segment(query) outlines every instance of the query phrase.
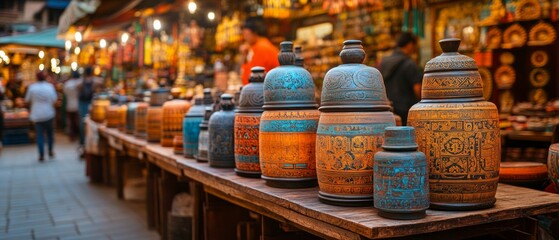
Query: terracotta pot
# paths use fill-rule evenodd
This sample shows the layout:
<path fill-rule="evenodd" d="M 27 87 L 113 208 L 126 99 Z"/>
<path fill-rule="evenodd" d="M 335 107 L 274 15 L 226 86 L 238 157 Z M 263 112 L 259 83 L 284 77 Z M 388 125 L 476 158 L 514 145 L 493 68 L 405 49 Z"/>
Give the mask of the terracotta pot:
<path fill-rule="evenodd" d="M 198 153 L 198 149 L 200 129 L 200 125 L 204 119 L 205 106 L 210 106 L 212 103 L 211 89 L 204 89 L 204 98 L 196 98 L 194 106 L 193 105 L 184 117 L 183 124 L 184 156 L 190 158 L 194 158 Z"/>
<path fill-rule="evenodd" d="M 173 147 L 173 139 L 178 135 L 182 135 L 182 121 L 184 116 L 189 109 L 191 105 L 190 103 L 184 100 L 175 99 L 175 100 L 165 102 L 163 106 L 163 113 L 161 125 L 161 145 L 165 147 Z"/>
<path fill-rule="evenodd" d="M 92 120 L 96 122 L 101 123 L 106 119 L 106 109 L 110 104 L 110 100 L 106 99 L 95 99 L 92 103 L 91 112 L 90 116 Z"/>
<path fill-rule="evenodd" d="M 483 209 L 492 207 L 496 201 L 495 197 L 499 175 L 499 168 L 501 152 L 498 111 L 495 105 L 483 99 L 482 79 L 477 69 L 476 63 L 472 59 L 457 52 L 460 43 L 460 39 L 447 39 L 439 41 L 444 53 L 433 59 L 426 64 L 422 88 L 422 100 L 409 110 L 408 123 L 415 128 L 417 141 L 420 151 L 426 153 L 429 166 L 430 192 L 431 208 L 447 210 L 464 210 Z"/>
<path fill-rule="evenodd" d="M 316 130 L 320 113 L 317 110 L 315 95 L 315 86 L 310 73 L 303 68 L 293 65 L 295 56 L 292 50 L 293 45 L 290 41 L 280 43 L 281 51 L 278 57 L 281 66 L 275 68 L 267 73 L 264 83 L 264 111 L 262 115 L 260 125 L 259 144 L 260 152 L 259 157 L 262 174 L 262 178 L 266 180 L 266 184 L 273 187 L 288 188 L 300 188 L 316 186 L 316 164 L 315 160 Z"/>
<path fill-rule="evenodd" d="M 175 136 L 173 140 L 173 152 L 176 154 L 180 154 L 180 155 L 184 154 L 183 141 L 183 136 L 181 135 L 175 135 Z"/>
<path fill-rule="evenodd" d="M 264 104 L 263 93 L 263 83 L 265 75 L 265 69 L 261 67 L 253 67 L 251 75 L 249 79 L 249 84 L 243 87 L 240 96 L 239 105 L 235 115 L 234 133 L 235 141 L 235 171 L 238 175 L 246 177 L 255 177 L 259 178 L 261 174 L 259 156 L 259 134 L 260 120 L 263 110 L 262 105 Z"/>
<path fill-rule="evenodd" d="M 116 105 L 111 105 L 106 108 L 106 126 L 109 128 L 116 128 L 120 126 L 120 117 L 119 113 L 120 109 L 120 106 Z"/>
<path fill-rule="evenodd" d="M 205 108 L 205 112 L 204 119 L 200 125 L 199 143 L 198 146 L 198 154 L 194 156 L 198 162 L 207 162 L 208 160 L 209 144 L 209 140 L 208 123 L 211 116 L 213 112 L 213 107 L 210 106 Z"/>
<path fill-rule="evenodd" d="M 161 138 L 161 128 L 162 114 L 163 110 L 162 107 L 155 106 L 151 106 L 149 108 L 148 107 L 146 124 L 147 128 L 147 141 L 150 142 L 160 142 Z"/>
<path fill-rule="evenodd" d="M 550 180 L 554 182 L 558 192 L 559 192 L 559 143 L 556 143 L 551 145 L 549 149 L 547 166 Z"/>
<path fill-rule="evenodd" d="M 208 122 L 209 142 L 209 148 L 208 159 L 210 167 L 218 167 L 227 168 L 235 166 L 234 155 L 234 121 L 235 115 L 234 111 L 233 96 L 229 94 L 222 94 L 220 103 L 221 107 L 221 110 L 212 114 Z"/>
<path fill-rule="evenodd" d="M 377 152 L 374 156 L 374 207 L 378 209 L 380 216 L 393 219 L 416 219 L 425 217 L 425 213 L 429 206 L 429 185 L 427 169 L 427 163 L 425 154 L 417 150 L 417 146 L 413 127 L 387 127 L 385 130 L 385 138 L 382 147 L 383 151 Z"/>
<path fill-rule="evenodd" d="M 158 88 L 160 89 L 153 90 L 151 91 L 150 102 L 150 106 L 163 106 L 164 103 L 169 100 L 170 94 L 171 94 L 169 89 L 163 88 Z"/>
<path fill-rule="evenodd" d="M 149 104 L 144 102 L 139 102 L 137 105 L 135 115 L 135 127 L 134 136 L 141 139 L 146 139 L 147 137 L 147 116 L 148 112 Z"/>
<path fill-rule="evenodd" d="M 373 205 L 373 155 L 380 150 L 383 140 L 385 127 L 395 126 L 394 116 L 390 111 L 390 104 L 387 98 L 381 74 L 377 69 L 361 64 L 366 56 L 360 41 L 356 40 L 349 40 L 344 42 L 344 46 L 340 54 L 343 64 L 330 70 L 326 74 L 323 85 L 320 111 L 322 112 L 318 127 L 316 144 L 316 159 L 320 201 L 328 204 L 354 206 Z"/>
<path fill-rule="evenodd" d="M 501 162 L 500 167 L 500 173 L 499 182 L 508 184 L 513 185 L 536 189 L 543 189 L 544 185 L 548 178 L 548 170 L 547 166 L 543 163 L 533 162 Z"/>

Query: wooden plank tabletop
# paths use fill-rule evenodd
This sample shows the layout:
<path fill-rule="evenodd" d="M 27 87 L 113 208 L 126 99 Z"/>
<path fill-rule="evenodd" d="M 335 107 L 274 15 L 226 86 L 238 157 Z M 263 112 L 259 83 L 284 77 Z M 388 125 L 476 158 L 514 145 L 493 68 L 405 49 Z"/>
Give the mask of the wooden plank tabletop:
<path fill-rule="evenodd" d="M 239 177 L 230 169 L 211 168 L 207 163 L 202 163 L 174 154 L 172 148 L 162 147 L 158 144 L 145 143 L 143 152 L 160 167 L 177 175 L 181 173 L 185 176 L 203 184 L 208 191 L 229 199 L 233 202 L 265 215 L 283 219 L 311 232 L 340 239 L 359 239 L 361 236 L 372 239 L 407 236 L 411 235 L 441 231 L 470 226 L 531 216 L 546 213 L 559 212 L 559 195 L 499 183 L 496 206 L 488 210 L 471 211 L 440 211 L 428 210 L 426 218 L 415 220 L 390 220 L 378 216 L 377 210 L 372 207 L 339 207 L 320 203 L 317 196 L 318 188 L 296 189 L 285 189 L 273 188 L 266 186 L 264 180 Z M 119 138 L 126 142 L 130 138 Z M 116 134 L 112 131 L 107 131 L 108 134 Z"/>

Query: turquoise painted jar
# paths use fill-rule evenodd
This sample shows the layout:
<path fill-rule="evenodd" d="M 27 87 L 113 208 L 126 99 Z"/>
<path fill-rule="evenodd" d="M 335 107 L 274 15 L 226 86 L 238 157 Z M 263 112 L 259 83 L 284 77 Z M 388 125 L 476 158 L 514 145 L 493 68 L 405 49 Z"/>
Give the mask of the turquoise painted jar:
<path fill-rule="evenodd" d="M 417 151 L 418 146 L 415 140 L 415 132 L 413 127 L 387 127 L 385 130 L 384 143 L 382 146 L 383 151 L 377 152 L 374 156 L 374 207 L 378 209 L 380 216 L 393 219 L 414 219 L 423 218 L 427 209 L 429 208 L 429 185 L 426 156 L 423 152 Z"/>
<path fill-rule="evenodd" d="M 195 102 L 193 107 L 186 113 L 183 119 L 183 140 L 184 156 L 188 158 L 194 158 L 194 156 L 198 154 L 198 149 L 200 129 L 200 125 L 204 119 L 205 107 L 211 105 L 212 100 L 211 97 L 211 89 L 204 89 L 204 98 L 199 97 L 195 98 Z"/>

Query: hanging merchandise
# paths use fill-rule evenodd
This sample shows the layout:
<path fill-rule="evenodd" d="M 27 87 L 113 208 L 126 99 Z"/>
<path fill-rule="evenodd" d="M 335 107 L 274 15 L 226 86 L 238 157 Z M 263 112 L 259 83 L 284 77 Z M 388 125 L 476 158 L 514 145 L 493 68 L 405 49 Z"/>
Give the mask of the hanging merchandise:
<path fill-rule="evenodd" d="M 474 60 L 457 52 L 460 45 L 460 39 L 443 39 L 439 43 L 444 53 L 426 63 L 422 89 L 422 100 L 410 109 L 408 118 L 409 124 L 416 129 L 416 137 L 419 149 L 427 155 L 427 161 L 429 165 L 429 177 L 431 208 L 447 210 L 468 210 L 489 208 L 494 205 L 499 175 L 499 168 L 501 153 L 500 149 L 499 114 L 495 105 L 483 99 L 483 91 L 482 80 Z"/>
<path fill-rule="evenodd" d="M 366 56 L 360 40 L 346 40 L 340 55 L 343 64 L 328 71 L 325 77 L 321 99 L 321 114 L 317 132 L 316 147 L 316 164 L 319 187 L 319 200 L 328 204 L 341 205 L 360 206 L 373 204 L 373 155 L 380 150 L 383 140 L 384 128 L 396 125 L 394 116 L 390 111 L 390 103 L 387 97 L 383 79 L 381 74 L 377 69 L 362 64 Z"/>
<path fill-rule="evenodd" d="M 259 139 L 260 155 L 260 163 L 262 174 L 262 178 L 266 180 L 266 184 L 273 187 L 288 188 L 299 188 L 317 186 L 315 156 L 316 130 L 320 113 L 318 111 L 315 96 L 316 89 L 310 73 L 303 68 L 294 66 L 293 42 L 281 42 L 280 47 L 280 53 L 278 57 L 280 65 L 267 73 L 264 83 L 264 111 L 261 118 Z"/>
<path fill-rule="evenodd" d="M 149 66 L 152 65 L 152 50 L 153 52 L 152 40 L 150 36 L 146 35 L 144 39 L 144 47 L 143 62 L 144 64 Z"/>

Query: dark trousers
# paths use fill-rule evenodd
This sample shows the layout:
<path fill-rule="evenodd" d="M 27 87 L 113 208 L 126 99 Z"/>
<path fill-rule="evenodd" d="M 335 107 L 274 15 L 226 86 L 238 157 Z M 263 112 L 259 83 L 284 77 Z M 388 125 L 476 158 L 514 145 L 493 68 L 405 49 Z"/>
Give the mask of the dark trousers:
<path fill-rule="evenodd" d="M 80 132 L 79 119 L 80 121 L 79 112 L 77 111 L 67 111 L 68 122 L 69 130 L 69 136 L 71 141 L 73 141 L 77 138 L 75 137 L 79 137 Z"/>
<path fill-rule="evenodd" d="M 48 149 L 49 153 L 53 153 L 53 148 L 54 140 L 53 131 L 54 127 L 53 122 L 54 118 L 49 120 L 41 122 L 35 122 L 36 141 L 37 143 L 39 154 L 40 156 L 44 156 L 44 150 L 45 134 L 47 138 Z"/>

